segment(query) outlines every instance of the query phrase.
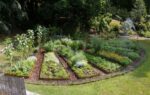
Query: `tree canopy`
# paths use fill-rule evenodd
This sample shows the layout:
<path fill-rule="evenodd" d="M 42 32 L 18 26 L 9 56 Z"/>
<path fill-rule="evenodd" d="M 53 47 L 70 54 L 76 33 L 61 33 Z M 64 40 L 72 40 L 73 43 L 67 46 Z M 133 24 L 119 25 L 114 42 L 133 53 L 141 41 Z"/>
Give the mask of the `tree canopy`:
<path fill-rule="evenodd" d="M 120 14 L 120 16 L 125 18 L 129 16 L 130 12 L 136 14 L 138 13 L 142 17 L 146 12 L 145 6 L 147 9 L 148 14 L 150 11 L 150 1 L 148 0 L 0 0 L 0 27 L 4 27 L 0 29 L 3 29 L 9 31 L 12 27 L 17 26 L 21 27 L 26 29 L 27 28 L 35 26 L 36 24 L 40 24 L 48 26 L 48 25 L 55 26 L 59 27 L 63 29 L 69 28 L 75 28 L 72 30 L 81 29 L 87 29 L 89 26 L 89 21 L 93 18 L 97 16 L 102 15 L 108 12 L 113 13 L 116 15 Z M 111 12 L 107 10 L 112 10 L 112 12 Z M 115 11 L 112 9 L 115 8 Z M 115 13 L 118 12 L 120 13 Z"/>

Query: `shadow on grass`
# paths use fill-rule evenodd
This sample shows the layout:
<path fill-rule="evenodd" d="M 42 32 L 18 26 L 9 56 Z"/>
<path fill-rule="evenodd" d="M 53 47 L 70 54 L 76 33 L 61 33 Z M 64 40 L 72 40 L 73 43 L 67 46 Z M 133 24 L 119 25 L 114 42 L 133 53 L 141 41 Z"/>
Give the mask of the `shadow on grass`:
<path fill-rule="evenodd" d="M 137 70 L 136 69 L 133 73 L 133 76 L 140 78 L 148 77 L 148 74 L 150 74 L 150 40 L 145 40 L 143 41 L 139 41 L 139 43 L 141 46 L 142 47 L 145 49 L 145 53 L 146 53 L 145 57 L 142 62 L 141 64 L 142 65 L 138 67 Z"/>

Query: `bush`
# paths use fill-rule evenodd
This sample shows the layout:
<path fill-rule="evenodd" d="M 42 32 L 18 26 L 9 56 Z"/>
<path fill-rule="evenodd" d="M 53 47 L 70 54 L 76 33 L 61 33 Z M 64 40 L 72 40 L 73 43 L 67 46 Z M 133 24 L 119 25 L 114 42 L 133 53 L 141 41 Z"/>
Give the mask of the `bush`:
<path fill-rule="evenodd" d="M 59 55 L 63 56 L 69 59 L 73 56 L 74 56 L 74 52 L 70 47 L 66 47 L 65 45 L 65 47 L 61 49 L 58 51 L 57 50 L 58 54 L 61 54 Z"/>
<path fill-rule="evenodd" d="M 90 20 L 91 28 L 97 29 L 95 30 L 98 32 L 109 32 L 110 30 L 109 23 L 110 23 L 112 19 L 111 16 L 112 18 L 112 14 L 108 13 L 107 14 L 101 15 L 99 15 L 91 19 Z"/>
<path fill-rule="evenodd" d="M 112 20 L 109 25 L 111 29 L 111 31 L 119 31 L 119 30 L 121 26 L 121 25 L 120 21 L 114 20 Z"/>
<path fill-rule="evenodd" d="M 103 40 L 96 36 L 97 37 L 92 37 L 90 40 L 89 47 L 93 49 L 95 53 L 96 52 L 99 51 L 101 49 L 102 45 L 104 42 L 104 40 Z"/>
<path fill-rule="evenodd" d="M 61 49 L 65 47 L 61 42 L 60 40 L 53 40 L 55 41 L 51 40 L 49 42 L 45 43 L 43 47 L 47 52 L 60 50 Z"/>
<path fill-rule="evenodd" d="M 150 38 L 150 31 L 144 31 L 146 32 L 141 32 L 142 36 L 149 38 Z"/>
<path fill-rule="evenodd" d="M 127 57 L 122 56 L 117 54 L 118 53 L 104 51 L 100 51 L 99 54 L 101 56 L 114 61 L 116 62 L 120 62 L 119 63 L 126 66 L 127 65 L 131 63 L 133 61 L 131 60 Z"/>
<path fill-rule="evenodd" d="M 65 44 L 63 45 L 68 46 L 72 48 L 73 50 L 77 50 L 82 49 L 85 47 L 85 43 L 83 41 L 79 40 L 73 40 L 68 38 L 65 38 L 61 39 L 62 44 Z"/>

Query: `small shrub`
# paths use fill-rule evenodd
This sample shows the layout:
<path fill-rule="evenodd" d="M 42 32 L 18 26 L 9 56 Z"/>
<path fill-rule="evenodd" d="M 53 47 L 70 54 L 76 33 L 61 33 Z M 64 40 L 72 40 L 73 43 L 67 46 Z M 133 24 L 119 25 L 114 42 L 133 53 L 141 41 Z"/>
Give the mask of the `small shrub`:
<path fill-rule="evenodd" d="M 65 47 L 63 48 L 58 51 L 57 52 L 61 55 L 69 59 L 73 56 L 74 56 L 74 51 L 69 47 Z"/>
<path fill-rule="evenodd" d="M 104 41 L 98 37 L 92 37 L 90 40 L 90 45 L 89 43 L 90 49 L 91 47 L 94 51 L 95 52 L 99 51 L 101 48 L 102 44 Z"/>
<path fill-rule="evenodd" d="M 150 31 L 146 31 L 144 32 L 140 33 L 145 37 L 150 38 Z"/>
<path fill-rule="evenodd" d="M 49 42 L 45 43 L 43 47 L 47 52 L 60 50 L 65 47 L 61 42 L 60 40 L 53 40 L 55 41 L 51 40 Z"/>
<path fill-rule="evenodd" d="M 49 32 L 48 28 L 44 27 L 39 25 L 40 26 L 37 26 L 35 30 L 37 33 L 37 42 L 39 46 L 43 46 L 41 45 L 47 41 L 49 37 L 49 33 L 47 32 Z"/>
<path fill-rule="evenodd" d="M 119 31 L 119 30 L 121 26 L 121 25 L 120 21 L 114 20 L 112 20 L 109 25 L 110 25 L 111 30 L 114 31 Z"/>

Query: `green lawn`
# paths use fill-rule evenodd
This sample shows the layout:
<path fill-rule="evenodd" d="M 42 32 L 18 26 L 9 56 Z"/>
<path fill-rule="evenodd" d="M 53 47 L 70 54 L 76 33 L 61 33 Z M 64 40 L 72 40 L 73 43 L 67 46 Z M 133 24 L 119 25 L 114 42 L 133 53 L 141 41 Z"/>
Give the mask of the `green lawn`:
<path fill-rule="evenodd" d="M 36 85 L 26 84 L 26 88 L 31 91 L 36 92 L 42 95 L 150 95 L 150 41 L 140 41 L 140 43 L 145 49 L 147 54 L 145 59 L 142 64 L 142 66 L 138 68 L 138 69 L 133 72 L 130 73 L 123 76 L 121 76 L 105 80 L 92 83 L 79 85 L 67 86 L 52 86 Z"/>

